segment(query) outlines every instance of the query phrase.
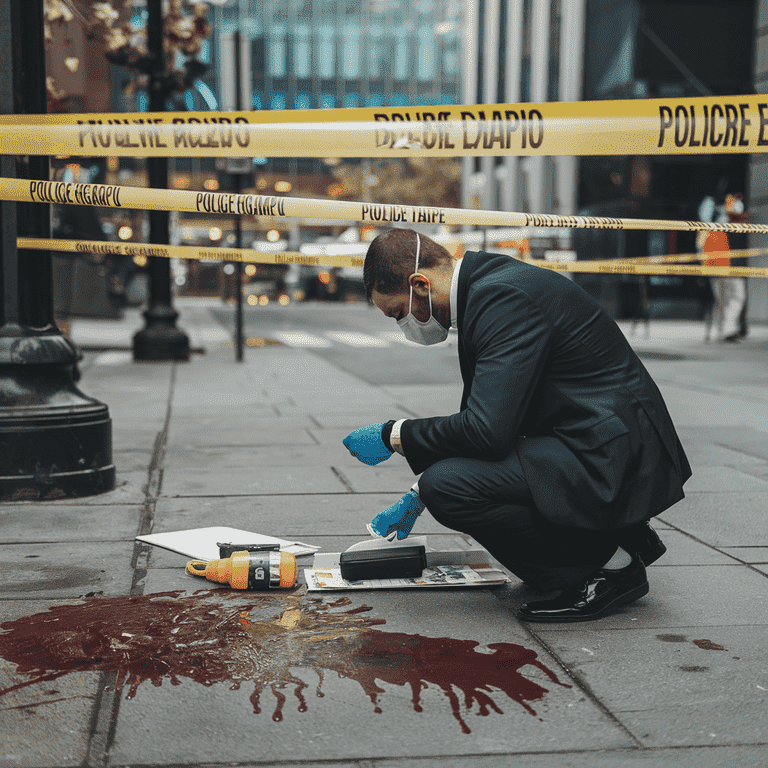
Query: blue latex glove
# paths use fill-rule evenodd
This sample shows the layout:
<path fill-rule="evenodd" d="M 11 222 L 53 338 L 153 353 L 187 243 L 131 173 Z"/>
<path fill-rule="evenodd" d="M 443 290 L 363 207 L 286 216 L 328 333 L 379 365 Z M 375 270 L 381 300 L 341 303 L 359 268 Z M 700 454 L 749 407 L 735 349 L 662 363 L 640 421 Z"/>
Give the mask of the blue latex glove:
<path fill-rule="evenodd" d="M 344 438 L 342 442 L 352 455 L 362 462 L 369 465 L 375 465 L 387 459 L 392 455 L 392 451 L 383 442 L 381 434 L 384 423 L 377 423 L 356 429 Z"/>
<path fill-rule="evenodd" d="M 414 490 L 411 490 L 390 507 L 378 514 L 368 526 L 368 530 L 374 535 L 392 539 L 396 533 L 398 541 L 408 537 L 418 517 L 426 507 Z"/>

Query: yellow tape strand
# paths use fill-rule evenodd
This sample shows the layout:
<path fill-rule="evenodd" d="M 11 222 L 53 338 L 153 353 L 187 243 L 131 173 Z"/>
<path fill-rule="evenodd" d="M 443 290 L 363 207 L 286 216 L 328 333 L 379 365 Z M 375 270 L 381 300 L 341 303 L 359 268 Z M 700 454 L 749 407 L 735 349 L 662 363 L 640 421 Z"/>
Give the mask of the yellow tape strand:
<path fill-rule="evenodd" d="M 602 274 L 658 275 L 677 276 L 741 277 L 756 277 L 763 278 L 768 277 L 768 268 L 752 267 L 739 267 L 672 264 L 642 264 L 634 263 L 578 261 L 566 262 L 557 262 L 546 260 L 532 260 L 528 262 L 540 267 L 557 271 Z"/>
<path fill-rule="evenodd" d="M 536 104 L 442 105 L 402 108 L 261 111 L 20 115 L 0 116 L 0 154 L 105 156 L 238 157 L 353 157 L 549 155 L 648 155 L 667 154 L 758 153 L 768 151 L 768 100 L 763 94 L 672 99 L 642 99 L 584 102 L 552 102 Z"/>
<path fill-rule="evenodd" d="M 202 260 L 215 260 L 244 263 L 289 265 L 294 264 L 331 267 L 363 267 L 364 256 L 316 256 L 295 252 L 263 252 L 247 249 L 234 249 L 192 246 L 156 245 L 131 242 L 118 242 L 18 237 L 16 246 L 21 249 L 47 250 L 76 253 L 135 257 L 137 256 Z"/>
<path fill-rule="evenodd" d="M 719 259 L 726 258 L 730 259 L 743 258 L 753 258 L 761 256 L 768 255 L 768 248 L 753 248 L 751 249 L 737 249 L 725 251 L 715 251 L 704 253 L 670 254 L 666 255 L 619 259 L 603 260 L 609 263 L 635 263 L 640 264 L 647 263 L 652 264 L 675 263 L 681 263 L 695 261 L 702 261 L 716 258 Z"/>
<path fill-rule="evenodd" d="M 240 249 L 211 248 L 195 246 L 149 245 L 137 243 L 128 243 L 19 237 L 16 245 L 21 249 L 49 250 L 65 252 L 204 260 L 215 260 L 262 264 L 299 264 L 330 267 L 363 267 L 364 256 L 314 256 L 293 252 L 274 253 Z M 589 273 L 651 275 L 678 275 L 750 277 L 768 277 L 768 268 L 687 266 L 680 265 L 633 264 L 625 263 L 588 261 L 556 262 L 545 260 L 529 260 L 533 265 L 557 271 Z"/>
<path fill-rule="evenodd" d="M 628 230 L 719 231 L 742 233 L 768 233 L 768 224 L 727 223 L 583 216 L 570 216 L 385 204 L 285 197 L 139 188 L 107 185 L 36 181 L 0 178 L 0 200 L 83 205 L 129 209 L 172 210 L 212 214 L 265 216 L 295 218 L 314 217 L 368 222 L 376 225 L 403 224 L 469 225 L 506 227 L 585 228 Z"/>

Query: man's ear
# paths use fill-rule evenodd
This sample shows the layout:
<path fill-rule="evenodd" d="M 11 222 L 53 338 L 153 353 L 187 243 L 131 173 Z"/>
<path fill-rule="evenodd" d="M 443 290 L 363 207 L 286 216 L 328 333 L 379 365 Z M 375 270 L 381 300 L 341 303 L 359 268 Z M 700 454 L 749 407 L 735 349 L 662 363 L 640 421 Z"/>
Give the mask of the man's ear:
<path fill-rule="evenodd" d="M 409 276 L 409 286 L 413 288 L 414 293 L 419 296 L 425 298 L 429 295 L 430 289 L 430 282 L 428 278 L 421 273 L 415 273 Z"/>

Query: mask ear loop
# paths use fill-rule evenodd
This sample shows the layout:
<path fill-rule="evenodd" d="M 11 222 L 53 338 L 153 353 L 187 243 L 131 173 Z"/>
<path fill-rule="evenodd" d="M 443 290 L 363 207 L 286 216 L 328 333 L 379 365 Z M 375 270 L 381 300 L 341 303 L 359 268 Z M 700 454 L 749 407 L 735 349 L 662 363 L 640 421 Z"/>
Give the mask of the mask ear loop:
<path fill-rule="evenodd" d="M 416 233 L 417 246 L 416 249 L 415 272 L 414 274 L 418 273 L 418 269 L 420 252 L 420 237 L 418 233 Z M 413 287 L 414 286 L 410 285 L 409 310 L 409 315 L 412 314 L 412 303 Z M 431 288 L 430 286 L 429 294 L 429 298 L 430 318 L 432 315 Z"/>

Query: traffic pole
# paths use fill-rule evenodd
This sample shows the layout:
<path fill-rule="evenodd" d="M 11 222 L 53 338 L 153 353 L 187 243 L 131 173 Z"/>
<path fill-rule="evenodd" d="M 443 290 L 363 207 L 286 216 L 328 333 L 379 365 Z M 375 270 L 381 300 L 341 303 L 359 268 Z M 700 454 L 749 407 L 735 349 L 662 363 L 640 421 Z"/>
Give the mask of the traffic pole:
<path fill-rule="evenodd" d="M 190 356 L 190 345 L 188 335 L 175 326 L 179 315 L 172 305 L 171 274 L 170 261 L 150 256 L 148 263 L 149 287 L 148 307 L 143 313 L 147 325 L 133 336 L 133 361 L 188 361 Z M 149 77 L 149 109 L 153 112 L 165 112 L 168 94 L 163 46 L 164 22 L 162 12 L 162 0 L 147 0 L 147 34 L 148 54 L 152 60 L 152 67 Z M 169 242 L 169 211 L 149 211 L 150 242 L 167 246 Z M 148 179 L 150 188 L 168 189 L 168 157 L 149 157 L 147 161 Z"/>
<path fill-rule="evenodd" d="M 0 501 L 42 500 L 93 495 L 114 489 L 115 469 L 112 459 L 111 421 L 107 406 L 81 392 L 75 384 L 78 353 L 71 340 L 60 332 L 54 320 L 52 263 L 50 251 L 38 251 L 30 261 L 28 253 L 19 258 L 15 236 L 50 234 L 50 205 L 2 202 L 0 206 L 0 371 Z M 0 0 L 0 47 L 6 59 L 6 77 L 0 79 L 0 112 L 6 114 L 39 114 L 47 112 L 43 8 L 43 0 Z M 2 157 L 2 176 L 42 180 L 49 180 L 49 158 L 43 157 Z"/>
<path fill-rule="evenodd" d="M 237 362 L 243 362 L 244 355 L 243 308 L 243 266 L 241 261 L 235 264 L 235 281 L 236 287 L 235 292 L 236 306 L 235 329 L 235 354 Z M 243 109 L 242 98 L 242 86 L 241 81 L 243 74 L 241 56 L 241 33 L 238 29 L 234 35 L 234 41 L 236 96 L 236 107 L 238 111 Z M 235 248 L 243 248 L 242 229 L 242 216 L 237 214 L 234 221 L 235 231 Z M 235 193 L 241 193 L 243 186 L 243 175 L 236 172 L 233 176 Z"/>

